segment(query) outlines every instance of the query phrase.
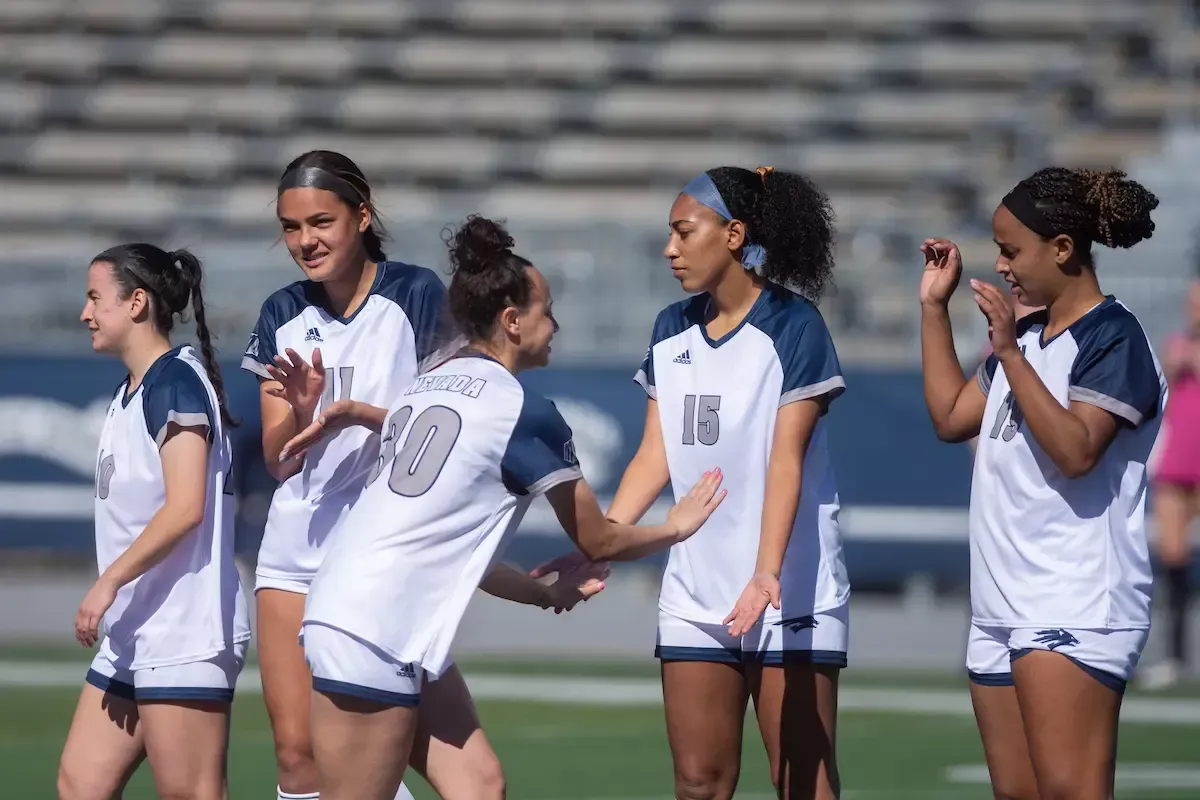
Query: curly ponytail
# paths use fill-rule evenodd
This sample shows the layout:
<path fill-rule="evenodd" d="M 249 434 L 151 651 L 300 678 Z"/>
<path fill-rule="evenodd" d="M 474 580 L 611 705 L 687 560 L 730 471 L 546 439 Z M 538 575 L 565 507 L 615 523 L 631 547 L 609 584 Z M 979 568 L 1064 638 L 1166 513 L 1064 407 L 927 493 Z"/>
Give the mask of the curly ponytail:
<path fill-rule="evenodd" d="M 760 272 L 768 280 L 791 287 L 814 302 L 818 302 L 832 282 L 835 237 L 834 214 L 828 196 L 805 176 L 768 167 L 754 171 L 726 166 L 706 171 L 732 215 L 746 225 L 748 243 L 761 245 L 767 254 Z"/>

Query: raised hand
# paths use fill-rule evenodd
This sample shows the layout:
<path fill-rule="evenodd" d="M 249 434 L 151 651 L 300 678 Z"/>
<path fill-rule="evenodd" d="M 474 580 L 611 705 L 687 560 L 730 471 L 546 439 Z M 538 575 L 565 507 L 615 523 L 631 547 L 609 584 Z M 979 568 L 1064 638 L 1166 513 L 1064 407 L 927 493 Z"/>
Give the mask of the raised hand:
<path fill-rule="evenodd" d="M 677 541 L 683 541 L 695 533 L 704 523 L 723 500 L 727 494 L 726 490 L 717 491 L 724 476 L 718 467 L 706 472 L 680 501 L 667 514 L 667 524 L 677 530 Z"/>
<path fill-rule="evenodd" d="M 925 264 L 920 286 L 920 300 L 922 304 L 937 305 L 946 305 L 957 287 L 962 274 L 962 264 L 959 249 L 951 240 L 930 238 L 924 241 L 921 250 L 925 258 Z"/>
<path fill-rule="evenodd" d="M 268 393 L 287 401 L 298 414 L 311 416 L 320 402 L 325 386 L 325 371 L 319 348 L 313 350 L 311 366 L 294 349 L 286 348 L 286 356 L 276 354 L 273 365 L 267 365 L 266 370 L 272 379 L 280 383 L 282 387 L 268 387 Z"/>
<path fill-rule="evenodd" d="M 973 298 L 988 321 L 988 333 L 993 352 L 1000 361 L 1018 351 L 1015 332 L 1016 326 L 1015 314 L 1004 292 L 989 283 L 972 279 L 971 286 L 975 293 Z"/>
<path fill-rule="evenodd" d="M 344 399 L 335 402 L 326 408 L 303 430 L 287 442 L 280 452 L 279 461 L 283 462 L 289 459 L 302 457 L 306 452 L 324 438 L 358 422 L 354 412 L 356 401 Z"/>
<path fill-rule="evenodd" d="M 734 637 L 740 637 L 748 633 L 761 618 L 768 604 L 778 610 L 780 606 L 780 586 L 777 576 L 764 572 L 754 575 L 743 591 L 733 609 L 723 622 L 728 628 L 728 633 Z"/>

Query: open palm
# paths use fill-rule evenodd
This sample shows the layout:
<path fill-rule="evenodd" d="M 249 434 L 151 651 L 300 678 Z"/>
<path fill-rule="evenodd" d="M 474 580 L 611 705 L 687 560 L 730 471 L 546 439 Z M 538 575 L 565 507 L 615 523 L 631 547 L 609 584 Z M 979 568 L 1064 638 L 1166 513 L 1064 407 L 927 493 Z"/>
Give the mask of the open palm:
<path fill-rule="evenodd" d="M 268 392 L 287 401 L 295 411 L 307 414 L 313 413 L 320 402 L 325 386 L 325 372 L 319 347 L 312 352 L 312 365 L 308 364 L 295 350 L 289 348 L 285 350 L 286 356 L 280 355 L 275 356 L 273 366 L 269 365 L 266 369 L 269 375 L 281 384 L 280 388 L 268 387 Z"/>

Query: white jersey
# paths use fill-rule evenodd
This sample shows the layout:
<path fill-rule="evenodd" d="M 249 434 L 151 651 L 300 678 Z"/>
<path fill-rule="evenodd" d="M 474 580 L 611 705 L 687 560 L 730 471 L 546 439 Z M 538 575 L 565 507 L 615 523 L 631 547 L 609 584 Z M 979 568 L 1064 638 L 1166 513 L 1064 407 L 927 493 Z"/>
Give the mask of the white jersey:
<path fill-rule="evenodd" d="M 1114 440 L 1091 471 L 1078 479 L 1066 479 L 1030 434 L 994 354 L 976 372 L 987 401 L 974 467 L 970 511 L 972 621 L 978 626 L 1107 629 L 1149 628 L 1152 575 L 1145 530 L 1146 464 L 1160 426 L 1167 389 L 1159 364 L 1137 319 L 1126 307 L 1110 296 L 1062 333 L 1043 342 L 1047 312 L 1036 312 L 1018 322 L 1018 344 L 1043 383 L 1059 403 L 1082 402 L 1100 407 L 1116 416 L 1120 426 Z"/>
<path fill-rule="evenodd" d="M 308 281 L 299 281 L 272 294 L 264 304 L 241 367 L 267 379 L 266 366 L 290 347 L 311 364 L 313 350 L 320 348 L 326 374 L 326 389 L 317 411 L 335 401 L 348 398 L 384 408 L 417 376 L 420 362 L 434 353 L 442 335 L 446 290 L 436 274 L 425 268 L 394 262 L 381 262 L 368 297 L 354 314 L 344 318 L 328 312 L 321 285 Z M 303 468 L 278 486 L 269 510 L 258 560 L 258 576 L 306 585 L 319 568 L 327 537 L 358 498 L 378 448 L 378 435 L 355 425 L 321 441 L 305 455 Z"/>
<path fill-rule="evenodd" d="M 832 341 L 821 315 L 810 302 L 784 288 L 768 284 L 737 329 L 714 341 L 705 328 L 710 299 L 705 293 L 667 307 L 656 319 L 651 346 L 636 379 L 657 403 L 673 492 L 678 501 L 708 468 L 721 467 L 727 497 L 697 534 L 671 548 L 660 591 L 660 611 L 696 623 L 721 624 L 754 574 L 760 539 L 767 472 L 778 409 L 792 402 L 841 395 L 845 385 Z M 828 452 L 825 422 L 819 419 L 804 460 L 800 501 L 781 573 L 782 609 L 767 608 L 764 621 L 768 624 L 833 609 L 846 603 L 850 593 L 838 525 L 839 498 Z"/>
<path fill-rule="evenodd" d="M 422 376 L 406 389 L 385 423 L 382 450 L 366 491 L 343 522 L 312 585 L 306 605 L 304 626 L 322 625 L 338 629 L 383 650 L 399 662 L 416 664 L 436 678 L 446 668 L 452 641 L 468 602 L 516 529 L 533 498 L 556 485 L 582 477 L 567 424 L 550 401 L 526 389 L 499 363 L 479 355 L 454 358 Z"/>
<path fill-rule="evenodd" d="M 102 652 L 117 667 L 134 670 L 204 661 L 251 637 L 247 610 L 234 560 L 234 498 L 228 484 L 231 459 L 230 442 L 221 420 L 217 396 L 191 346 L 180 346 L 161 356 L 147 371 L 137 389 L 126 398 L 127 381 L 122 384 L 111 403 L 101 434 L 95 486 L 95 521 L 98 568 L 102 574 L 134 542 L 165 503 L 165 487 L 160 452 L 169 424 L 208 428 L 209 448 L 205 513 L 202 523 L 186 536 L 159 563 L 122 588 L 104 618 Z"/>

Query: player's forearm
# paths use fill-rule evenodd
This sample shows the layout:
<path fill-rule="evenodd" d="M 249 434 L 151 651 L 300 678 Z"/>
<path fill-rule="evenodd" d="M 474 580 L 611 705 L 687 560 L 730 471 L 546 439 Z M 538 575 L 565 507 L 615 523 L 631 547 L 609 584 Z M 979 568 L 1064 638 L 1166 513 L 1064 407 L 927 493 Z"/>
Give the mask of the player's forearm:
<path fill-rule="evenodd" d="M 1013 407 L 1010 413 L 1014 415 L 1020 414 L 1029 433 L 1060 471 L 1068 478 L 1078 477 L 1086 473 L 1095 463 L 1093 444 L 1086 424 L 1062 404 L 1052 395 L 1029 362 L 1018 349 L 1000 361 L 1013 394 Z"/>
<path fill-rule="evenodd" d="M 358 401 L 353 401 L 351 415 L 355 424 L 365 427 L 376 433 L 381 433 L 388 414 L 388 409 L 375 406 Z"/>
<path fill-rule="evenodd" d="M 783 561 L 793 532 L 802 484 L 802 460 L 797 460 L 793 463 L 770 464 L 765 490 L 765 501 L 762 517 L 762 524 L 755 573 L 768 573 L 778 578 L 781 572 Z"/>
<path fill-rule="evenodd" d="M 168 499 L 126 551 L 111 564 L 101 577 L 102 581 L 109 582 L 116 590 L 126 585 L 157 565 L 174 549 L 177 544 L 202 523 L 204 511 L 203 502 L 173 501 Z"/>
<path fill-rule="evenodd" d="M 580 537 L 578 546 L 592 561 L 633 561 L 669 548 L 681 539 L 679 531 L 670 525 L 632 525 L 614 522 L 606 519 L 603 525 L 597 525 L 594 530 Z"/>
<path fill-rule="evenodd" d="M 626 469 L 606 516 L 611 521 L 628 525 L 634 525 L 643 517 L 667 485 L 669 478 L 665 454 L 652 452 L 643 446 L 638 451 Z"/>
<path fill-rule="evenodd" d="M 514 602 L 548 608 L 553 604 L 550 587 L 505 564 L 499 564 L 481 580 L 479 588 L 485 592 L 496 597 Z"/>
<path fill-rule="evenodd" d="M 312 413 L 298 413 L 294 409 L 279 422 L 270 426 L 264 425 L 262 442 L 265 465 L 270 475 L 281 483 L 302 470 L 305 458 L 291 458 L 284 462 L 280 462 L 280 455 L 285 445 L 301 431 L 308 427 L 312 420 Z"/>
<path fill-rule="evenodd" d="M 921 304 L 921 340 L 924 395 L 933 426 L 939 437 L 945 439 L 955 439 L 961 432 L 954 429 L 953 414 L 957 401 L 968 379 L 964 375 L 955 353 L 952 329 L 947 307 L 939 304 Z"/>

